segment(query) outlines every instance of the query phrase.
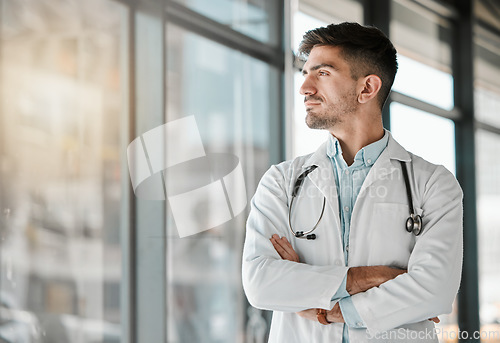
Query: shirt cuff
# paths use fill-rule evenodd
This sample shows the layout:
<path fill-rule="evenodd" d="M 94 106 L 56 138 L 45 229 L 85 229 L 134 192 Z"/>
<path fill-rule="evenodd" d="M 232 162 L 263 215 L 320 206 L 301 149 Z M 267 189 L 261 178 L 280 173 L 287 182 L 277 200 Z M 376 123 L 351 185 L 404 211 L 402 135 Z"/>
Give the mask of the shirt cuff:
<path fill-rule="evenodd" d="M 336 292 L 331 299 L 332 301 L 339 300 L 343 298 L 348 297 L 351 295 L 347 292 L 346 287 L 347 274 L 346 274 L 342 282 Z"/>
<path fill-rule="evenodd" d="M 366 328 L 364 323 L 356 309 L 350 296 L 344 298 L 339 301 L 339 304 L 344 320 L 348 327 L 357 328 Z"/>

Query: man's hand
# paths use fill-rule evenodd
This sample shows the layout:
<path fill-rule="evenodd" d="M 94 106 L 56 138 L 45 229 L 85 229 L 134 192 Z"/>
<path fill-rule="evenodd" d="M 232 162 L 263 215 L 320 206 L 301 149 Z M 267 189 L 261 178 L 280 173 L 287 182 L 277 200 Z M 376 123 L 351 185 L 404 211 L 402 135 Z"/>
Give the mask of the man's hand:
<path fill-rule="evenodd" d="M 280 238 L 277 234 L 274 234 L 271 238 L 270 240 L 273 245 L 273 246 L 278 253 L 282 259 L 291 261 L 299 263 L 300 262 L 298 254 L 295 252 L 292 246 L 285 236 Z"/>
<path fill-rule="evenodd" d="M 331 309 L 333 310 L 327 311 L 327 313 L 326 318 L 328 322 L 333 323 L 344 323 L 344 319 L 341 312 L 339 304 L 338 303 Z M 309 309 L 298 312 L 296 313 L 301 317 L 314 321 L 318 321 L 317 316 L 317 309 Z"/>

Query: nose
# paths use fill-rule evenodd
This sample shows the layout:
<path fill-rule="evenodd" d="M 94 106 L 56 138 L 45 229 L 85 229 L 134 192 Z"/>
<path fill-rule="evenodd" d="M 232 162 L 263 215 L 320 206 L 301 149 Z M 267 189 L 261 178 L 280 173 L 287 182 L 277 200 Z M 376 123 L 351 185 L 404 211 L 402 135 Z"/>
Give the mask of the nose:
<path fill-rule="evenodd" d="M 314 83 L 311 79 L 311 78 L 306 75 L 301 87 L 300 86 L 300 91 L 299 91 L 301 95 L 312 95 L 316 93 L 317 91 L 315 87 Z"/>

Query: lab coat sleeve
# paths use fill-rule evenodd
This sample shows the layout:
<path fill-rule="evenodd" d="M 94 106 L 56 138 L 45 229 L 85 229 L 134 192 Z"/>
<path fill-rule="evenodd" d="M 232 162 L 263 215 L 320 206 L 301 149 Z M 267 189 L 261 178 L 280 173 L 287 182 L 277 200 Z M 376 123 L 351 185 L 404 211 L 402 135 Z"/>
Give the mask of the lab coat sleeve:
<path fill-rule="evenodd" d="M 247 223 L 246 237 L 243 252 L 242 275 L 244 290 L 251 305 L 257 308 L 269 310 L 295 312 L 312 308 L 318 308 L 331 309 L 335 303 L 330 301 L 341 284 L 347 272 L 347 266 L 316 266 L 284 260 L 277 253 L 269 240 L 274 233 L 292 240 L 288 225 L 288 206 L 286 188 L 287 183 L 283 171 L 277 166 L 273 166 L 263 177 L 251 202 L 251 208 Z"/>
<path fill-rule="evenodd" d="M 417 239 L 408 263 L 408 272 L 367 291 L 352 296 L 353 303 L 370 333 L 375 334 L 406 324 L 418 322 L 440 315 L 451 312 L 453 302 L 460 284 L 463 252 L 463 240 L 462 236 L 463 218 L 462 192 L 458 183 L 452 174 L 440 165 L 434 172 L 426 184 L 423 199 L 423 217 L 424 231 Z"/>

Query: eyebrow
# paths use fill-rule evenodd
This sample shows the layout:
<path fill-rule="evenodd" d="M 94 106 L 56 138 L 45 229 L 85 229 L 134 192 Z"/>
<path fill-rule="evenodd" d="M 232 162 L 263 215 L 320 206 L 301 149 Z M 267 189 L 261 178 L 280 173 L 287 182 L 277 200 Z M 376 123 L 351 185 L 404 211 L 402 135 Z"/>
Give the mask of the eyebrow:
<path fill-rule="evenodd" d="M 334 66 L 330 64 L 326 63 L 321 63 L 323 64 L 316 65 L 310 68 L 310 71 L 314 71 L 319 69 L 322 68 L 327 67 L 336 70 L 338 69 Z M 306 70 L 302 69 L 302 71 L 301 69 L 302 75 L 306 75 L 308 72 Z"/>

